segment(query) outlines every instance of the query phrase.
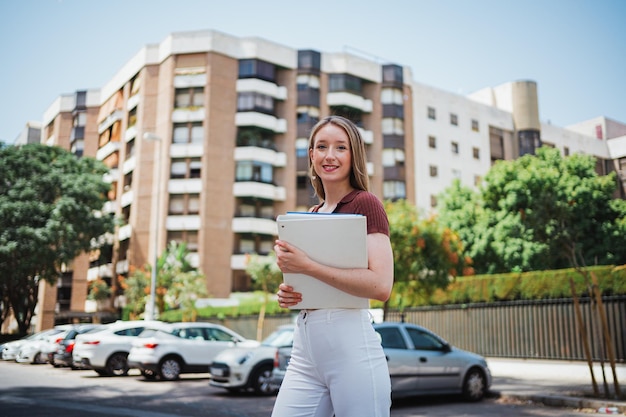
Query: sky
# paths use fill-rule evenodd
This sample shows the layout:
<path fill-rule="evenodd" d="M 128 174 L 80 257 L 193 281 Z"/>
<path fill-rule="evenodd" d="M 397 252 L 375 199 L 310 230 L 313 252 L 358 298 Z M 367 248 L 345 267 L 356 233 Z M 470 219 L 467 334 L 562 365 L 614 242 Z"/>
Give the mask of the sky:
<path fill-rule="evenodd" d="M 521 79 L 536 81 L 538 86 L 540 120 L 562 127 L 603 115 L 626 124 L 626 0 L 310 0 L 306 1 L 256 0 L 0 0 L 0 141 L 12 144 L 28 121 L 42 121 L 44 113 L 58 96 L 82 90 L 102 88 L 144 45 L 162 42 L 170 33 L 200 30 L 216 30 L 237 37 L 259 37 L 295 49 L 313 49 L 323 52 L 350 52 L 378 61 L 411 67 L 414 81 L 464 96 L 483 88 Z"/>

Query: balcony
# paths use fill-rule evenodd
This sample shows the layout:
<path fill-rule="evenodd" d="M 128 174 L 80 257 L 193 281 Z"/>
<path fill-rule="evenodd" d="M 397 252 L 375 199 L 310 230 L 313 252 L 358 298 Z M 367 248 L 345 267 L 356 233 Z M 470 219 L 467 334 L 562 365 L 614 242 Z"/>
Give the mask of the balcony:
<path fill-rule="evenodd" d="M 363 139 L 364 143 L 369 145 L 373 144 L 374 140 L 374 135 L 372 131 L 363 129 L 359 127 L 358 129 Z"/>
<path fill-rule="evenodd" d="M 137 132 L 137 127 L 135 124 L 127 129 L 124 135 L 124 141 L 127 142 L 128 142 L 133 139 L 136 138 Z"/>
<path fill-rule="evenodd" d="M 238 112 L 235 117 L 236 127 L 254 126 L 266 129 L 276 133 L 285 133 L 287 130 L 287 123 L 285 119 L 280 119 L 274 116 L 269 115 L 256 112 Z"/>
<path fill-rule="evenodd" d="M 266 95 L 278 100 L 287 100 L 287 90 L 284 86 L 279 86 L 273 83 L 258 79 L 251 78 L 247 79 L 237 79 L 236 91 L 239 93 L 242 92 L 254 92 Z"/>
<path fill-rule="evenodd" d="M 207 81 L 207 75 L 205 71 L 201 73 L 191 74 L 182 74 L 174 76 L 174 88 L 181 88 L 204 87 Z"/>
<path fill-rule="evenodd" d="M 134 195 L 132 190 L 128 190 L 122 194 L 120 201 L 120 207 L 126 207 L 132 204 L 134 199 Z"/>
<path fill-rule="evenodd" d="M 117 109 L 103 120 L 98 126 L 98 134 L 101 134 L 115 123 L 122 120 L 124 115 L 123 111 L 119 109 Z"/>
<path fill-rule="evenodd" d="M 205 111 L 204 107 L 200 108 L 183 108 L 175 109 L 172 114 L 172 123 L 202 122 L 205 118 Z"/>
<path fill-rule="evenodd" d="M 373 104 L 371 100 L 362 97 L 355 94 L 350 93 L 346 92 L 332 92 L 327 94 L 327 102 L 330 107 L 339 106 L 344 106 L 352 108 L 357 109 L 364 113 L 371 113 L 373 109 Z"/>
<path fill-rule="evenodd" d="M 245 182 L 235 182 L 233 185 L 233 195 L 236 197 L 252 197 L 275 201 L 285 201 L 286 197 L 286 191 L 284 187 L 274 186 L 276 185 L 247 181 Z"/>
<path fill-rule="evenodd" d="M 122 169 L 123 174 L 125 175 L 129 173 L 135 169 L 136 165 L 136 158 L 137 157 L 133 156 L 123 162 Z"/>
<path fill-rule="evenodd" d="M 199 230 L 201 227 L 201 219 L 199 215 L 168 215 L 166 219 L 166 229 L 175 231 L 192 230 Z"/>
<path fill-rule="evenodd" d="M 235 217 L 232 221 L 232 228 L 234 233 L 248 233 L 261 234 L 275 236 L 277 235 L 277 229 L 276 222 L 273 220 L 260 218 L 248 217 Z"/>
<path fill-rule="evenodd" d="M 202 192 L 202 180 L 199 178 L 192 178 L 190 179 L 170 179 L 168 182 L 168 193 L 173 194 L 198 194 Z"/>
<path fill-rule="evenodd" d="M 284 152 L 278 152 L 268 149 L 252 146 L 246 147 L 237 147 L 234 151 L 234 161 L 250 161 L 263 162 L 271 165 L 275 167 L 286 167 L 287 157 Z"/>
<path fill-rule="evenodd" d="M 126 224 L 128 225 L 121 226 L 118 231 L 118 240 L 121 241 L 125 240 L 130 238 L 132 233 L 132 227 L 130 224 Z"/>
<path fill-rule="evenodd" d="M 120 143 L 116 142 L 110 141 L 98 150 L 96 154 L 96 159 L 103 161 L 109 156 L 115 152 L 119 151 L 120 147 Z"/>
<path fill-rule="evenodd" d="M 247 266 L 248 258 L 249 260 L 249 255 L 245 254 L 238 254 L 234 255 L 231 255 L 231 269 L 234 270 L 245 270 Z M 261 255 L 257 255 L 260 259 L 270 261 L 269 257 Z"/>

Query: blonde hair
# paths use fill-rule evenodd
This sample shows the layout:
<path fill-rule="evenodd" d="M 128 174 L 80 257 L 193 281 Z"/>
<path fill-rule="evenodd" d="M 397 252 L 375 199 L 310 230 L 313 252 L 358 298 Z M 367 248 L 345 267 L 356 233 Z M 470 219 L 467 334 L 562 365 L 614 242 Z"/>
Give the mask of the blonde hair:
<path fill-rule="evenodd" d="M 356 189 L 367 191 L 369 190 L 369 178 L 367 172 L 365 146 L 361 135 L 356 125 L 351 121 L 341 116 L 327 116 L 319 121 L 312 129 L 309 139 L 309 151 L 314 149 L 315 139 L 318 132 L 328 124 L 332 124 L 341 128 L 345 131 L 349 139 L 350 144 L 351 160 L 350 185 Z M 312 185 L 316 194 L 320 200 L 325 200 L 325 193 L 322 181 L 314 170 L 309 155 L 309 173 Z"/>

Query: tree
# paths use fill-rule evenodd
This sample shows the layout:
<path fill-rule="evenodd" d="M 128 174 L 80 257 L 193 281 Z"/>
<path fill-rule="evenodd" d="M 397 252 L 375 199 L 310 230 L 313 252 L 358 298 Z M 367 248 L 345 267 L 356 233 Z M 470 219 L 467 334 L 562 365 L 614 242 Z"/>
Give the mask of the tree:
<path fill-rule="evenodd" d="M 458 235 L 449 228 L 442 227 L 435 217 L 420 220 L 416 207 L 404 200 L 393 202 L 386 202 L 385 206 L 390 224 L 390 238 L 394 256 L 394 276 L 395 280 L 393 297 L 397 297 L 397 305 L 401 308 L 411 305 L 415 299 L 428 299 L 436 289 L 445 288 L 458 275 L 473 275 L 472 260 L 463 254 L 463 245 Z"/>
<path fill-rule="evenodd" d="M 279 286 L 282 281 L 283 277 L 282 273 L 276 263 L 276 257 L 274 252 L 271 252 L 269 256 L 263 257 L 255 254 L 247 257 L 246 268 L 246 272 L 251 278 L 255 288 L 259 288 L 263 291 L 264 297 L 264 302 L 259 313 L 259 317 L 257 327 L 257 340 L 261 339 L 262 332 L 266 308 L 268 301 L 268 294 L 277 292 Z"/>
<path fill-rule="evenodd" d="M 2 302 L 1 320 L 6 318 L 8 307 L 12 307 L 20 333 L 26 334 L 37 302 L 38 286 L 42 279 L 53 284 L 61 274 L 62 265 L 70 262 L 80 253 L 94 248 L 98 237 L 113 230 L 113 219 L 100 213 L 111 185 L 102 180 L 108 169 L 104 164 L 92 158 L 79 158 L 61 148 L 35 144 L 19 147 L 0 145 L 0 290 Z"/>
<path fill-rule="evenodd" d="M 626 202 L 612 198 L 616 188 L 615 173 L 600 177 L 596 172 L 596 159 L 590 156 L 578 154 L 563 158 L 557 149 L 542 147 L 533 155 L 526 155 L 514 161 L 498 161 L 486 176 L 479 198 L 472 198 L 478 207 L 476 211 L 481 213 L 481 221 L 474 221 L 468 214 L 471 206 L 469 198 L 460 203 L 450 194 L 455 192 L 454 186 L 442 200 L 442 218 L 463 228 L 463 235 L 476 252 L 482 251 L 483 257 L 476 255 L 475 259 L 483 261 L 494 260 L 491 266 L 485 268 L 486 272 L 503 272 L 573 267 L 586 278 L 589 295 L 594 298 L 601 325 L 595 325 L 596 329 L 603 329 L 607 351 L 615 374 L 609 335 L 601 298 L 595 277 L 584 267 L 595 264 L 606 265 L 626 263 Z M 591 362 L 591 356 L 580 312 L 577 308 L 577 319 L 596 394 L 597 390 Z M 578 296 L 572 279 L 570 282 L 574 303 L 578 308 Z M 615 377 L 616 393 L 619 387 Z"/>
<path fill-rule="evenodd" d="M 155 304 L 159 314 L 163 313 L 168 307 L 179 308 L 183 311 L 184 320 L 195 320 L 196 314 L 195 302 L 199 297 L 208 295 L 204 276 L 192 266 L 189 260 L 189 251 L 185 243 L 178 243 L 172 240 L 157 261 L 156 290 L 156 297 Z M 129 277 L 120 279 L 121 286 L 124 290 L 126 305 L 130 315 L 135 319 L 145 312 L 147 298 L 150 294 L 151 276 L 151 265 L 146 265 L 141 269 L 136 269 L 132 271 Z"/>

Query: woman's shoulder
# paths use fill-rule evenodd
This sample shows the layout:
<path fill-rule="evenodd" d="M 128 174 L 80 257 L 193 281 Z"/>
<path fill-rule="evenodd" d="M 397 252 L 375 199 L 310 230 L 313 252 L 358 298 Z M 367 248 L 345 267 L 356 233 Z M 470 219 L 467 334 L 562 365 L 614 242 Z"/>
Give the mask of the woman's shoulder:
<path fill-rule="evenodd" d="M 356 194 L 354 198 L 354 201 L 358 203 L 365 204 L 371 204 L 383 206 L 381 201 L 376 195 L 369 191 L 359 190 Z"/>

